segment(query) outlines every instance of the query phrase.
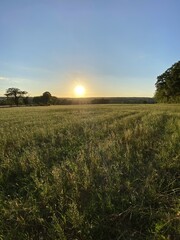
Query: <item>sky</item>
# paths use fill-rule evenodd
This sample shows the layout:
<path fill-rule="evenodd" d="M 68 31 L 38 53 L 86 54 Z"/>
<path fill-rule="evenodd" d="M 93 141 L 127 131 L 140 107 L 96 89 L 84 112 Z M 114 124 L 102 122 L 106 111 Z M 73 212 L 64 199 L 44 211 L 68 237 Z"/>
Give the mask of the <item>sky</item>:
<path fill-rule="evenodd" d="M 155 84 L 157 76 L 161 74 L 179 60 L 180 46 L 180 13 L 179 15 L 180 4 L 180 0 L 0 0 L 0 96 L 3 96 L 6 91 L 9 87 L 16 87 L 29 93 L 29 96 L 35 96 L 42 95 L 43 92 L 48 91 L 53 95 L 59 97 L 74 97 L 74 89 L 76 85 L 83 85 L 86 90 L 85 97 L 153 97 L 155 90 Z"/>

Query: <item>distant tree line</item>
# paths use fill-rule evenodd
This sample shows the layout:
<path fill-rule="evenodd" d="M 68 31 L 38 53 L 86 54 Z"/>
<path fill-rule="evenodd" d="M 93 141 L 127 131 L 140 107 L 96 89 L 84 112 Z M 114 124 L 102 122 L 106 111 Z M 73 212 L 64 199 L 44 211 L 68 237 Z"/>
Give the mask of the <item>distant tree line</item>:
<path fill-rule="evenodd" d="M 25 95 L 20 97 L 17 103 L 17 101 L 14 96 L 9 96 L 6 98 L 0 98 L 0 105 L 20 106 L 24 105 L 35 106 L 39 106 L 58 105 L 70 105 L 95 104 L 150 104 L 155 103 L 154 99 L 153 98 L 139 97 L 120 97 L 94 98 L 58 98 L 54 96 L 52 96 L 49 92 L 45 92 L 40 96 L 30 97 Z"/>
<path fill-rule="evenodd" d="M 110 100 L 107 98 L 96 98 L 92 100 L 91 103 L 94 104 L 106 104 L 110 103 Z"/>
<path fill-rule="evenodd" d="M 33 104 L 36 105 L 68 105 L 72 104 L 72 101 L 71 101 L 67 99 L 61 99 L 51 95 L 50 92 L 45 92 L 41 95 L 43 96 L 35 96 L 33 99 Z"/>
<path fill-rule="evenodd" d="M 17 88 L 12 87 L 14 88 L 9 88 L 7 89 L 5 94 L 6 98 L 0 98 L 0 105 L 8 105 L 13 106 L 13 105 L 17 106 L 22 105 L 40 105 L 44 106 L 49 105 L 68 105 L 72 104 L 72 101 L 68 99 L 61 99 L 51 95 L 51 93 L 47 91 L 45 92 L 40 96 L 31 97 L 27 96 L 28 92 L 20 90 L 21 89 Z"/>

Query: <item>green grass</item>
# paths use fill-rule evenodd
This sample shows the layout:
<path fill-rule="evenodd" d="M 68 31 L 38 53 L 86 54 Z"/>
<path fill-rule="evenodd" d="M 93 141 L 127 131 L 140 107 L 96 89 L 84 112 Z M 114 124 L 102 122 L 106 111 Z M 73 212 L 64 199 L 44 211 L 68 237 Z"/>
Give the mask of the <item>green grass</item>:
<path fill-rule="evenodd" d="M 180 227 L 180 105 L 89 105 L 85 106 L 73 106 L 12 108 L 0 109 L 0 239 L 9 240 L 13 239 L 22 240 L 30 239 L 91 240 L 142 240 L 146 239 L 173 240 L 179 239 Z"/>

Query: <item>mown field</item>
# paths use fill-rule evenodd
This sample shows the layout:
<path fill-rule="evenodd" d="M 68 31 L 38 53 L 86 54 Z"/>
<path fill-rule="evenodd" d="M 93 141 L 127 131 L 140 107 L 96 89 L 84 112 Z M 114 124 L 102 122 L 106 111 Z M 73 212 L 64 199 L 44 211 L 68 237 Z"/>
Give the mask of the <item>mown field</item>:
<path fill-rule="evenodd" d="M 85 105 L 83 106 L 73 106 L 12 108 L 0 109 L 0 239 L 7 240 L 42 240 L 59 240 L 149 240 L 153 239 L 172 240 L 180 239 L 180 105 Z"/>

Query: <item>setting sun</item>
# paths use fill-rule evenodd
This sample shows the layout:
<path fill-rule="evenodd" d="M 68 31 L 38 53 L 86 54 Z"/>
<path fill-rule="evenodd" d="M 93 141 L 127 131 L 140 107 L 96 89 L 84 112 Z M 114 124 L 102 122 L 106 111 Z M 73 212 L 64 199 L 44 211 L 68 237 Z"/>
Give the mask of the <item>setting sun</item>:
<path fill-rule="evenodd" d="M 85 88 L 81 85 L 79 85 L 75 87 L 74 90 L 75 93 L 77 97 L 83 97 L 85 93 Z"/>

